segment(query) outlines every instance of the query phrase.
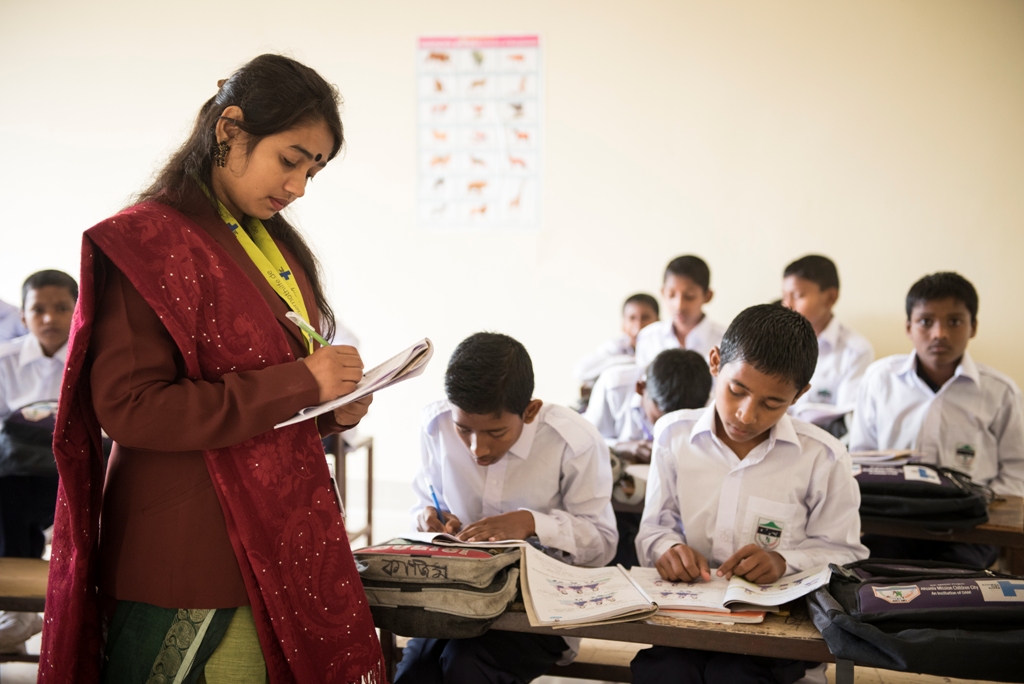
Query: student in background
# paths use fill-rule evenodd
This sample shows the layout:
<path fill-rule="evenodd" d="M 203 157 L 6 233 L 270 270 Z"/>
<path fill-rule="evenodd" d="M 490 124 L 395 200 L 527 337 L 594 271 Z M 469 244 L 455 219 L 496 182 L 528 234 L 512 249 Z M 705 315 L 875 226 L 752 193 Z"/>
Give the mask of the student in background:
<path fill-rule="evenodd" d="M 25 336 L 0 344 L 0 422 L 5 423 L 22 408 L 40 402 L 56 402 L 59 396 L 73 311 L 78 295 L 78 284 L 69 274 L 55 270 L 45 270 L 30 275 L 23 284 L 23 304 L 20 318 L 30 332 Z M 0 444 L 0 457 L 5 475 L 0 478 L 0 555 L 9 557 L 41 558 L 45 547 L 44 531 L 53 524 L 58 484 L 55 465 L 52 475 L 19 472 L 17 446 L 6 437 Z M 37 613 L 15 612 L 0 612 L 0 653 L 23 650 L 24 642 L 42 629 L 42 622 Z"/>
<path fill-rule="evenodd" d="M 641 564 L 656 567 L 664 579 L 689 582 L 738 575 L 758 584 L 776 581 L 782 576 L 833 563 L 843 564 L 868 555 L 860 543 L 859 492 L 845 447 L 825 431 L 787 415 L 788 408 L 808 390 L 818 351 L 813 328 L 805 318 L 780 306 L 760 305 L 746 309 L 733 320 L 722 341 L 710 354 L 710 370 L 717 378 L 712 406 L 702 409 L 681 411 L 664 416 L 656 426 L 655 445 L 642 522 L 636 544 Z M 794 682 L 803 678 L 813 663 L 656 646 L 640 652 L 632 663 L 633 682 Z"/>
<path fill-rule="evenodd" d="M 28 331 L 23 324 L 21 320 L 21 310 L 16 306 L 0 300 L 0 343 L 25 335 Z"/>
<path fill-rule="evenodd" d="M 839 322 L 832 312 L 839 295 L 839 279 L 836 267 L 832 260 L 820 255 L 807 255 L 786 266 L 782 283 L 783 305 L 798 312 L 810 321 L 817 337 L 819 349 L 817 365 L 810 383 L 812 388 L 789 410 L 791 414 L 819 425 L 839 438 L 847 432 L 846 416 L 855 408 L 858 387 L 865 371 L 874 359 L 874 349 L 867 339 Z"/>
<path fill-rule="evenodd" d="M 668 265 L 665 271 L 661 293 L 668 306 L 669 320 L 655 322 L 642 330 L 636 340 L 636 365 L 643 366 L 649 364 L 660 351 L 673 348 L 683 348 L 696 351 L 706 360 L 711 349 L 721 341 L 724 327 L 710 320 L 703 312 L 702 307 L 711 301 L 714 293 L 710 288 L 710 272 L 706 263 L 697 256 L 688 255 L 675 258 Z"/>
<path fill-rule="evenodd" d="M 997 494 L 1024 496 L 1024 420 L 1021 391 L 1012 379 L 996 370 L 975 362 L 966 349 L 978 330 L 978 295 L 972 284 L 957 273 L 941 272 L 923 277 L 912 286 L 906 298 L 906 332 L 915 349 L 910 353 L 887 357 L 871 364 L 861 385 L 851 431 L 850 450 L 912 449 L 923 454 L 924 461 L 967 473 L 974 481 L 989 486 Z M 957 562 L 987 567 L 997 556 L 995 547 L 920 540 L 895 539 L 872 535 L 864 540 L 877 557 L 921 558 Z"/>
<path fill-rule="evenodd" d="M 657 300 L 649 294 L 639 293 L 626 298 L 622 310 L 621 335 L 610 340 L 591 353 L 581 359 L 576 366 L 575 375 L 583 386 L 592 386 L 602 372 L 611 367 L 619 365 L 634 365 L 636 338 L 642 329 L 659 319 L 659 306 Z"/>
<path fill-rule="evenodd" d="M 533 398 L 534 378 L 531 360 L 524 346 L 509 336 L 493 333 L 476 333 L 460 343 L 452 355 L 445 374 L 446 400 L 429 405 L 424 412 L 421 468 L 414 481 L 416 525 L 422 531 L 448 531 L 467 541 L 535 539 L 552 555 L 572 565 L 604 566 L 614 555 L 617 537 L 610 499 L 612 485 L 608 449 L 595 429 L 574 411 Z M 549 635 L 490 632 L 472 639 L 412 639 L 398 668 L 395 684 L 446 682 L 528 682 L 544 673 L 568 651 L 578 649 L 578 640 Z M 436 511 L 431 486 L 443 511 Z"/>

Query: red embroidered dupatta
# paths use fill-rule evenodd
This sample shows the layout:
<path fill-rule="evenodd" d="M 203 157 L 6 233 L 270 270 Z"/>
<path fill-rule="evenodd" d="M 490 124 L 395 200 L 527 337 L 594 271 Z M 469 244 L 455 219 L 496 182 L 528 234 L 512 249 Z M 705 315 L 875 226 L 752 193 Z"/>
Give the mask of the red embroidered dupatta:
<path fill-rule="evenodd" d="M 200 227 L 175 210 L 151 201 L 130 208 L 86 231 L 83 240 L 80 294 L 73 321 L 53 447 L 61 478 L 56 514 L 38 682 L 99 682 L 103 648 L 97 590 L 97 545 L 104 476 L 99 424 L 93 410 L 87 356 L 102 272 L 96 261 L 105 257 L 123 272 L 158 315 L 180 350 L 190 380 L 216 381 L 226 372 L 251 370 L 294 360 L 284 333 L 260 292 L 233 260 Z M 246 588 L 272 684 L 327 682 L 380 684 L 386 681 L 381 651 L 334 496 L 315 421 L 307 421 L 278 430 L 271 430 L 239 444 L 204 452 Z"/>

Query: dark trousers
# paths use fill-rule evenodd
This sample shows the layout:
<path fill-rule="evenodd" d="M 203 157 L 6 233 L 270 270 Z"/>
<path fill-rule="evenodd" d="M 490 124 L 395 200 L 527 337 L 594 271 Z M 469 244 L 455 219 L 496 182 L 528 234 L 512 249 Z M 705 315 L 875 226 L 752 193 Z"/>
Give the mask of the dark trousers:
<path fill-rule="evenodd" d="M 54 476 L 12 476 L 0 477 L 0 556 L 11 557 L 41 558 L 45 547 L 44 530 L 53 525 L 59 478 Z"/>
<path fill-rule="evenodd" d="M 620 564 L 628 569 L 639 564 L 635 541 L 639 528 L 640 521 L 642 516 L 638 513 L 615 511 L 615 515 L 619 538 L 616 554 L 609 565 L 614 566 Z"/>
<path fill-rule="evenodd" d="M 640 651 L 631 663 L 634 684 L 792 684 L 804 677 L 807 670 L 818 665 L 812 662 L 658 646 Z"/>
<path fill-rule="evenodd" d="M 982 569 L 990 567 L 998 558 L 999 548 L 995 546 L 957 542 L 899 538 L 872 534 L 862 536 L 862 543 L 868 547 L 871 558 L 889 559 L 928 560 L 968 565 Z"/>
<path fill-rule="evenodd" d="M 480 637 L 450 640 L 417 638 L 410 640 L 403 652 L 403 658 L 398 665 L 394 684 L 525 684 L 546 673 L 559 660 L 567 647 L 563 638 L 555 636 L 497 631 L 489 631 Z"/>

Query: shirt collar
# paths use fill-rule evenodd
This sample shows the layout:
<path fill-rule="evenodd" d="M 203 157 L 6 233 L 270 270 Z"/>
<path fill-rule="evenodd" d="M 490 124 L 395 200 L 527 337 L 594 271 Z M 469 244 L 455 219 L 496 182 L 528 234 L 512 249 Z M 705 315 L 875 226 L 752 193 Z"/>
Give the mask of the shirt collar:
<path fill-rule="evenodd" d="M 508 453 L 525 460 L 527 459 L 531 451 L 539 424 L 541 420 L 541 416 L 539 413 L 532 422 L 524 424 L 522 433 L 518 439 L 509 450 Z"/>
<path fill-rule="evenodd" d="M 829 349 L 833 349 L 837 348 L 840 331 L 840 325 L 836 316 L 833 315 L 826 327 L 818 337 L 819 347 L 824 346 Z"/>
<path fill-rule="evenodd" d="M 770 430 L 766 448 L 761 452 L 766 454 L 775 448 L 777 442 L 781 441 L 790 443 L 799 446 L 800 442 L 791 418 L 788 414 L 784 414 L 780 420 Z M 699 434 L 706 434 L 718 440 L 715 430 L 715 424 L 716 406 L 712 403 L 704 412 L 695 424 L 690 437 L 690 442 L 693 443 Z"/>
<path fill-rule="evenodd" d="M 952 380 L 962 376 L 972 381 L 976 384 L 980 384 L 980 376 L 977 365 L 966 349 L 955 371 Z M 911 352 L 903 363 L 897 370 L 897 375 L 903 376 L 910 375 L 916 375 L 917 369 L 917 357 L 916 352 Z"/>
<path fill-rule="evenodd" d="M 19 356 L 19 365 L 23 367 L 40 359 L 47 359 L 38 339 L 34 335 L 30 334 L 23 337 L 21 350 Z M 51 358 L 63 365 L 65 363 L 67 348 L 67 343 L 64 343 Z"/>

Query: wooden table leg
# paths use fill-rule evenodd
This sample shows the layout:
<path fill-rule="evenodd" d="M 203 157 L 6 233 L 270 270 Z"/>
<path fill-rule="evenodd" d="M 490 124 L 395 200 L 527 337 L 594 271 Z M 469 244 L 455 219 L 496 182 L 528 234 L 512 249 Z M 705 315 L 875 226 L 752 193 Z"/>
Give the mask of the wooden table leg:
<path fill-rule="evenodd" d="M 836 684 L 854 684 L 854 672 L 855 666 L 853 661 L 840 659 L 837 658 L 835 670 L 836 674 Z"/>
<path fill-rule="evenodd" d="M 384 658 L 385 670 L 388 682 L 394 681 L 398 661 L 397 654 L 397 646 L 395 634 L 385 629 L 380 629 L 380 642 Z"/>

